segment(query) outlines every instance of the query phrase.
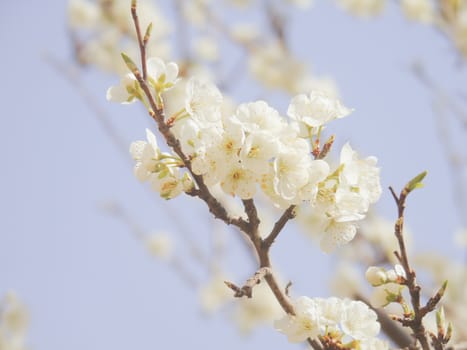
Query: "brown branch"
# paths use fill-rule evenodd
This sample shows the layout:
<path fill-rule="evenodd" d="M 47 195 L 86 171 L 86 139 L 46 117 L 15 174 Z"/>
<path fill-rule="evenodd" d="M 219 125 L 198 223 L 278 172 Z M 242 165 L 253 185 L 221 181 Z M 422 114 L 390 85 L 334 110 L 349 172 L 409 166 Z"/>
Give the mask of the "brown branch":
<path fill-rule="evenodd" d="M 321 344 L 319 340 L 313 339 L 308 338 L 307 341 L 310 346 L 315 350 L 324 350 L 322 345 Z"/>
<path fill-rule="evenodd" d="M 294 209 L 295 205 L 290 206 L 276 223 L 270 235 L 264 241 L 258 233 L 259 220 L 253 200 L 244 200 L 243 202 L 248 219 L 247 221 L 242 218 L 231 218 L 220 202 L 212 195 L 204 182 L 203 177 L 193 173 L 191 166 L 191 161 L 183 152 L 181 148 L 180 143 L 175 137 L 166 123 L 164 113 L 163 106 L 158 106 L 146 81 L 136 66 L 132 67 L 131 69 L 146 97 L 150 106 L 149 113 L 156 123 L 161 134 L 164 138 L 167 144 L 180 158 L 186 168 L 192 176 L 197 188 L 192 190 L 188 194 L 199 198 L 205 202 L 213 215 L 227 224 L 236 226 L 248 236 L 252 243 L 257 253 L 259 261 L 259 275 L 255 274 L 255 276 L 247 282 L 246 289 L 240 288 L 229 282 L 226 284 L 238 294 L 247 295 L 251 292 L 252 284 L 256 284 L 263 277 L 279 303 L 285 312 L 290 315 L 295 315 L 295 311 L 291 302 L 288 297 L 280 287 L 274 274 L 270 260 L 269 253 L 270 247 L 289 219 L 295 217 Z M 321 346 L 317 340 L 308 339 L 309 344 L 316 350 L 322 350 Z M 140 51 L 142 52 L 141 58 L 145 57 L 146 48 L 141 40 L 139 40 Z M 137 31 L 138 39 L 142 35 L 137 20 L 135 20 L 135 27 Z M 132 13 L 136 13 L 136 0 L 132 0 Z"/>
<path fill-rule="evenodd" d="M 429 350 L 430 348 L 425 329 L 422 320 L 424 316 L 422 312 L 420 303 L 421 295 L 421 287 L 417 284 L 415 271 L 411 268 L 408 257 L 403 233 L 404 219 L 405 203 L 408 195 L 415 187 L 412 181 L 404 187 L 399 196 L 398 197 L 392 187 L 389 188 L 394 198 L 397 205 L 398 215 L 395 225 L 395 235 L 397 239 L 399 247 L 399 252 L 395 252 L 395 254 L 405 271 L 407 278 L 405 283 L 408 288 L 413 309 L 413 315 L 409 315 L 410 319 L 405 316 L 403 320 L 399 320 L 402 324 L 411 328 L 414 334 L 414 336 L 420 344 L 423 350 Z"/>
<path fill-rule="evenodd" d="M 143 76 L 142 77 L 145 82 L 147 79 L 147 70 L 146 51 L 146 47 L 147 41 L 146 37 L 143 39 L 139 21 L 139 18 L 137 12 L 137 2 L 136 0 L 132 0 L 131 7 L 131 13 L 133 21 L 135 26 L 137 37 L 138 42 L 140 50 L 141 59 Z"/>
<path fill-rule="evenodd" d="M 292 206 L 288 207 L 281 217 L 275 224 L 270 234 L 264 239 L 263 244 L 267 249 L 269 249 L 285 225 L 289 220 L 294 218 L 296 216 L 295 211 L 296 206 L 294 205 L 290 205 Z"/>
<path fill-rule="evenodd" d="M 252 298 L 252 294 L 254 286 L 260 284 L 262 279 L 266 276 L 272 273 L 270 268 L 264 267 L 258 270 L 252 277 L 247 280 L 245 284 L 241 287 L 237 286 L 231 282 L 227 281 L 224 282 L 227 286 L 235 292 L 234 297 L 240 298 L 244 296 L 249 297 L 247 298 Z"/>
<path fill-rule="evenodd" d="M 437 292 L 434 296 L 430 297 L 425 306 L 420 309 L 421 313 L 423 316 L 430 312 L 434 311 L 437 305 L 443 296 L 445 292 L 447 285 L 447 281 L 445 281 L 442 286 Z"/>
<path fill-rule="evenodd" d="M 251 237 L 255 237 L 257 238 L 261 237 L 257 233 L 260 222 L 255 204 L 254 203 L 253 199 L 245 199 L 247 200 L 242 200 L 242 201 L 244 205 L 250 227 L 251 233 Z"/>

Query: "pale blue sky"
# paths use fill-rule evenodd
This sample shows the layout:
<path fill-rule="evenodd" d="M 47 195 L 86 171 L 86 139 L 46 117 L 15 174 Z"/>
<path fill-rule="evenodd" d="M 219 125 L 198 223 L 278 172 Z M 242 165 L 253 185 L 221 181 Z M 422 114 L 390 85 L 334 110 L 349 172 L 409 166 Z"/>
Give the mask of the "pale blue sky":
<path fill-rule="evenodd" d="M 270 329 L 263 329 L 247 340 L 238 340 L 236 330 L 221 316 L 201 320 L 195 292 L 182 283 L 167 267 L 149 256 L 124 225 L 99 209 L 99 203 L 117 199 L 145 229 L 175 230 L 162 207 L 167 204 L 153 195 L 133 177 L 130 163 L 117 151 L 77 91 L 44 60 L 46 54 L 66 62 L 71 56 L 66 33 L 66 1 L 19 1 L 3 3 L 0 18 L 1 65 L 3 80 L 0 97 L 3 107 L 0 131 L 0 158 L 3 163 L 0 179 L 0 294 L 13 288 L 30 308 L 32 321 L 29 340 L 32 350 L 150 349 L 217 348 L 229 349 L 286 348 L 286 338 Z M 294 15 L 292 48 L 298 55 L 312 64 L 313 71 L 334 77 L 339 85 L 344 103 L 356 110 L 353 115 L 332 125 L 341 145 L 348 140 L 363 154 L 377 156 L 382 169 L 383 194 L 378 208 L 388 216 L 396 212 L 387 188 L 390 184 L 399 189 L 407 179 L 425 169 L 429 172 L 425 188 L 410 198 L 407 219 L 414 232 L 417 245 L 421 250 L 437 250 L 460 259 L 462 250 L 453 248 L 451 234 L 461 224 L 452 200 L 449 171 L 435 127 L 430 94 L 415 78 L 408 67 L 416 60 L 421 60 L 435 79 L 448 88 L 456 90 L 466 83 L 467 71 L 458 62 L 450 43 L 430 28 L 406 22 L 392 4 L 378 20 L 359 21 L 349 17 L 327 1 L 318 1 L 315 10 Z M 273 256 L 286 278 L 294 280 L 296 294 L 327 296 L 322 266 L 329 265 L 331 257 L 326 257 L 293 229 L 281 237 Z M 151 121 L 135 106 L 125 107 L 106 104 L 105 88 L 119 80 L 92 73 L 85 76 L 84 84 L 114 118 L 114 123 L 128 143 L 144 137 L 144 129 Z M 206 250 L 209 246 L 208 226 L 203 206 L 193 207 L 193 199 L 179 198 L 170 205 L 192 221 L 201 222 L 190 233 Z M 253 271 L 240 258 L 229 261 L 241 281 Z M 238 94 L 238 100 L 245 101 L 252 97 Z M 464 138 L 459 145 L 467 150 Z"/>

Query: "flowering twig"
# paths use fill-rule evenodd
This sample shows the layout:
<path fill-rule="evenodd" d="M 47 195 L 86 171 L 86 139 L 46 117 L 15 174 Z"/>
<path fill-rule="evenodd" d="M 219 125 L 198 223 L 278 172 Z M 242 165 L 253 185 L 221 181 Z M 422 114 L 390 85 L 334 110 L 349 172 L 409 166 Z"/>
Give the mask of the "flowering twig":
<path fill-rule="evenodd" d="M 179 156 L 185 167 L 189 171 L 197 187 L 186 194 L 198 197 L 204 201 L 208 206 L 210 212 L 217 218 L 223 221 L 229 225 L 233 225 L 246 232 L 248 226 L 248 222 L 241 218 L 231 218 L 228 214 L 226 210 L 218 200 L 212 195 L 204 182 L 202 176 L 194 174 L 191 167 L 191 161 L 182 151 L 180 143 L 175 137 L 171 131 L 170 126 L 166 124 L 164 113 L 163 106 L 158 106 L 153 96 L 147 83 L 143 78 L 139 70 L 130 59 L 126 55 L 122 55 L 128 66 L 131 70 L 148 100 L 150 108 L 149 113 L 156 123 L 159 131 L 164 138 L 168 146 Z M 143 46 L 141 50 L 146 50 Z"/>
<path fill-rule="evenodd" d="M 186 156 L 182 150 L 180 142 L 173 134 L 170 127 L 165 120 L 164 109 L 162 98 L 158 95 L 156 100 L 144 76 L 128 56 L 122 54 L 125 63 L 132 72 L 147 100 L 147 105 L 149 113 L 156 123 L 159 131 L 168 145 L 179 158 L 193 179 L 195 187 L 186 191 L 188 195 L 195 196 L 204 201 L 213 215 L 227 224 L 235 226 L 245 233 L 253 245 L 258 257 L 258 272 L 241 288 L 230 282 L 226 282 L 228 286 L 235 291 L 235 296 L 239 297 L 244 296 L 251 297 L 253 286 L 257 284 L 264 278 L 279 304 L 288 315 L 295 315 L 294 307 L 285 292 L 280 286 L 273 272 L 269 254 L 270 248 L 273 242 L 288 221 L 295 216 L 295 205 L 290 206 L 276 223 L 271 233 L 263 240 L 258 229 L 260 222 L 256 208 L 252 199 L 243 200 L 247 220 L 241 217 L 233 218 L 228 214 L 224 206 L 212 195 L 207 186 L 202 175 L 198 175 L 193 172 L 190 158 Z M 146 49 L 145 43 L 141 39 L 141 32 L 136 14 L 136 0 L 132 0 L 132 12 L 141 52 L 141 59 L 145 59 Z M 323 350 L 319 340 L 307 339 L 308 343 L 316 350 Z"/>
<path fill-rule="evenodd" d="M 416 272 L 411 268 L 408 257 L 403 234 L 404 218 L 405 205 L 407 197 L 413 190 L 422 186 L 421 182 L 426 175 L 425 171 L 408 182 L 399 195 L 396 194 L 392 187 L 389 188 L 394 199 L 397 205 L 398 213 L 398 218 L 395 225 L 395 235 L 397 239 L 399 247 L 399 251 L 395 251 L 394 253 L 405 271 L 406 277 L 402 283 L 406 285 L 410 294 L 413 311 L 409 313 L 405 313 L 403 317 L 397 319 L 401 324 L 412 329 L 414 336 L 421 346 L 423 350 L 429 350 L 430 348 L 426 332 L 422 320 L 427 313 L 433 311 L 444 293 L 446 286 L 446 282 L 435 296 L 429 299 L 425 306 L 421 307 L 421 287 L 417 284 L 416 277 Z"/>

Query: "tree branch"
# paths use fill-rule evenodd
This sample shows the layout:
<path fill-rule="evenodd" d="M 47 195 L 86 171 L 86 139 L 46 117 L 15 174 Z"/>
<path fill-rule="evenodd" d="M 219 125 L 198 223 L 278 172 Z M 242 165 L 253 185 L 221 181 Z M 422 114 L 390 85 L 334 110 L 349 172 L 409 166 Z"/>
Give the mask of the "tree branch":
<path fill-rule="evenodd" d="M 271 232 L 264 240 L 263 245 L 268 249 L 270 248 L 274 241 L 282 230 L 285 225 L 289 220 L 294 218 L 296 216 L 295 211 L 296 206 L 294 205 L 289 206 L 280 218 L 275 224 L 272 231 Z"/>
<path fill-rule="evenodd" d="M 141 59 L 143 76 L 142 77 L 145 82 L 147 79 L 147 72 L 146 49 L 146 45 L 147 41 L 146 37 L 143 39 L 139 21 L 139 18 L 137 12 L 137 2 L 136 0 L 132 0 L 131 7 L 131 13 L 133 21 L 135 26 L 137 37 L 138 42 L 140 50 Z"/>
<path fill-rule="evenodd" d="M 420 185 L 426 173 L 423 173 L 412 179 L 402 190 L 398 197 L 392 187 L 389 188 L 396 202 L 398 213 L 398 218 L 395 224 L 395 235 L 397 239 L 399 247 L 399 251 L 394 252 L 397 258 L 403 267 L 406 274 L 406 279 L 405 283 L 408 288 L 411 300 L 413 311 L 413 315 L 406 315 L 398 321 L 411 328 L 414 333 L 414 337 L 418 340 L 423 350 L 429 350 L 430 348 L 426 332 L 422 320 L 426 313 L 422 309 L 420 304 L 421 296 L 421 287 L 417 284 L 415 271 L 411 268 L 408 257 L 403 233 L 405 204 L 408 194 Z"/>
<path fill-rule="evenodd" d="M 264 267 L 258 270 L 252 277 L 247 280 L 245 284 L 241 287 L 237 286 L 231 282 L 227 281 L 224 282 L 227 286 L 235 292 L 234 297 L 240 298 L 244 296 L 249 297 L 247 298 L 252 298 L 252 294 L 254 286 L 260 284 L 262 279 L 266 276 L 272 273 L 270 268 Z"/>

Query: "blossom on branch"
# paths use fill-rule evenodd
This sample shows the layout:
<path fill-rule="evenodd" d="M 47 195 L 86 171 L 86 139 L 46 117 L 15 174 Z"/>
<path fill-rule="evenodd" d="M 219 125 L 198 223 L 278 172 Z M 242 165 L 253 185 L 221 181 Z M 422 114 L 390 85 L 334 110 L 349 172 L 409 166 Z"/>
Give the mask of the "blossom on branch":
<path fill-rule="evenodd" d="M 177 64 L 173 62 L 167 63 L 156 57 L 152 57 L 147 60 L 147 64 L 148 82 L 154 89 L 157 95 L 161 94 L 174 86 L 178 80 L 178 73 L 179 69 Z M 142 90 L 142 89 L 133 72 L 125 75 L 121 80 L 120 85 L 110 87 L 107 91 L 106 98 L 110 101 L 124 104 L 131 103 L 138 99 L 144 103 L 147 99 Z"/>
<path fill-rule="evenodd" d="M 179 168 L 184 165 L 181 160 L 176 156 L 166 153 L 160 151 L 155 135 L 148 129 L 146 129 L 147 138 L 148 142 L 144 141 L 137 141 L 132 143 L 130 147 L 130 152 L 133 158 L 136 162 L 134 169 L 134 173 L 138 180 L 142 182 L 149 181 L 153 190 L 160 193 L 161 197 L 168 199 L 174 198 L 184 191 L 190 191 L 193 185 L 192 180 L 187 173 L 182 178 Z"/>
<path fill-rule="evenodd" d="M 290 118 L 310 128 L 317 128 L 331 121 L 332 120 L 342 118 L 348 116 L 352 111 L 352 110 L 342 105 L 339 100 L 335 99 L 320 91 L 312 91 L 308 96 L 304 94 L 297 95 L 292 99 L 287 112 Z"/>
<path fill-rule="evenodd" d="M 346 344 L 346 349 L 388 349 L 388 345 L 384 342 L 375 339 L 379 332 L 380 328 L 376 313 L 361 301 L 355 301 L 347 299 L 341 299 L 333 297 L 327 299 L 317 298 L 300 297 L 294 303 L 295 315 L 286 315 L 281 319 L 275 322 L 275 328 L 279 331 L 287 335 L 289 341 L 294 343 L 300 342 L 319 337 L 324 344 Z"/>
<path fill-rule="evenodd" d="M 362 160 L 349 144 L 345 144 L 341 150 L 340 165 L 323 181 L 318 184 L 318 191 L 307 220 L 310 225 L 309 230 L 320 236 L 321 240 L 321 249 L 326 252 L 331 252 L 337 247 L 352 241 L 357 231 L 358 221 L 365 218 L 370 206 L 378 200 L 382 192 L 380 182 L 379 169 L 376 165 L 377 161 L 375 157 L 368 157 Z"/>

